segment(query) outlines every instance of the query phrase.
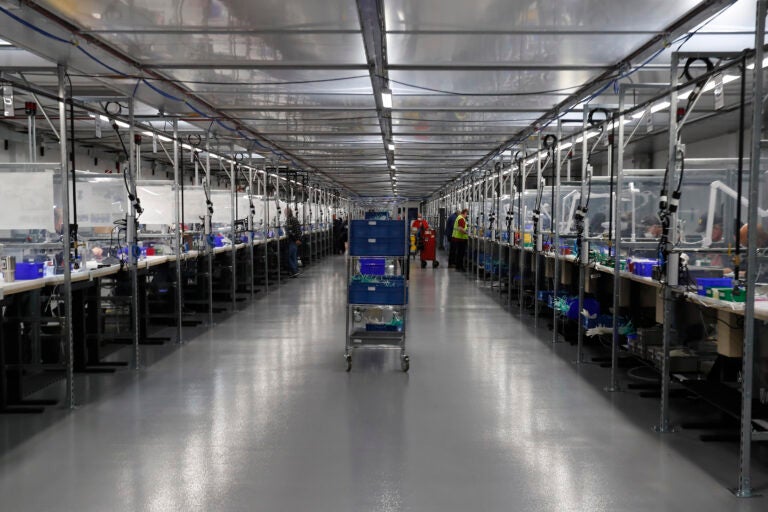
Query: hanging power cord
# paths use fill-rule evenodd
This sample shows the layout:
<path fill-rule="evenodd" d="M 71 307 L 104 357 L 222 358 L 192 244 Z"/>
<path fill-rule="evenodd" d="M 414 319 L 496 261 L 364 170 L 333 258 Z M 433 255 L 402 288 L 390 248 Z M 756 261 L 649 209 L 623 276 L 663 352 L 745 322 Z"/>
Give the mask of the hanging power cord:
<path fill-rule="evenodd" d="M 553 177 L 556 170 L 555 152 L 558 140 L 556 136 L 552 134 L 549 134 L 544 137 L 542 144 L 548 155 L 547 160 L 542 168 L 542 179 L 538 186 L 536 203 L 536 207 L 533 211 L 534 229 L 535 238 L 537 239 L 540 231 L 539 227 L 539 223 L 542 211 L 541 210 L 541 206 L 545 181 L 544 176 L 544 172 L 550 164 L 553 166 Z M 554 221 L 551 217 L 550 221 L 551 225 Z"/>
<path fill-rule="evenodd" d="M 690 82 L 695 82 L 695 86 L 688 98 L 685 108 L 677 112 L 669 113 L 678 117 L 678 124 L 676 136 L 675 159 L 679 166 L 679 176 L 676 184 L 670 193 L 668 186 L 669 174 L 671 170 L 670 161 L 666 164 L 659 200 L 659 207 L 658 216 L 660 220 L 662 230 L 657 250 L 659 262 L 663 275 L 669 277 L 669 270 L 668 265 L 673 246 L 678 241 L 669 239 L 672 220 L 679 207 L 685 171 L 685 146 L 682 142 L 682 133 L 688 119 L 701 97 L 715 67 L 710 58 L 695 57 L 687 59 L 682 74 L 685 79 Z M 707 72 L 697 79 L 693 77 L 691 71 L 692 65 L 697 62 L 702 62 L 705 66 Z"/>
<path fill-rule="evenodd" d="M 743 189 L 744 156 L 745 136 L 745 120 L 747 65 L 747 55 L 745 51 L 741 57 L 740 69 L 741 73 L 739 113 L 739 136 L 737 182 L 737 199 L 736 218 L 734 228 L 734 238 L 735 252 L 733 260 L 734 264 L 734 280 L 733 295 L 734 297 L 742 293 L 740 286 L 741 248 L 741 232 Z M 756 226 L 751 226 L 747 229 L 756 229 Z"/>
<path fill-rule="evenodd" d="M 141 205 L 140 200 L 132 191 L 129 185 L 127 176 L 130 165 L 131 156 L 125 144 L 117 122 L 113 120 L 111 125 L 120 143 L 127 161 L 127 166 L 124 172 L 122 173 L 124 185 L 130 201 L 136 213 L 137 219 L 143 213 L 143 209 Z M 114 102 L 109 102 L 104 106 L 105 112 L 109 114 L 111 105 L 116 105 L 119 109 L 123 108 L 120 105 Z M 117 113 L 119 116 L 119 111 Z"/>
<path fill-rule="evenodd" d="M 589 113 L 588 118 L 588 124 L 593 127 L 597 127 L 600 131 L 597 139 L 586 156 L 586 170 L 587 176 L 583 177 L 587 182 L 587 191 L 585 199 L 580 196 L 574 215 L 574 221 L 577 233 L 577 245 L 576 243 L 577 258 L 581 254 L 584 238 L 585 224 L 591 198 L 592 186 L 592 157 L 597 148 L 607 134 L 607 124 L 611 116 L 610 112 L 606 109 L 602 108 L 596 108 Z M 596 119 L 594 114 L 602 114 L 602 119 Z"/>

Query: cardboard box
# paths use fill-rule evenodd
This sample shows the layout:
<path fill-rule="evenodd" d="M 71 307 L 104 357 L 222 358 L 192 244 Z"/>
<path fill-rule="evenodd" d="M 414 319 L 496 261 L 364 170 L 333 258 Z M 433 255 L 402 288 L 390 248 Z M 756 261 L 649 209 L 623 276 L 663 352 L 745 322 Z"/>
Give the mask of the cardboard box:
<path fill-rule="evenodd" d="M 717 334 L 717 350 L 718 354 L 728 357 L 741 357 L 743 354 L 743 347 L 744 331 L 742 325 L 743 318 L 738 315 L 724 311 L 718 311 Z"/>

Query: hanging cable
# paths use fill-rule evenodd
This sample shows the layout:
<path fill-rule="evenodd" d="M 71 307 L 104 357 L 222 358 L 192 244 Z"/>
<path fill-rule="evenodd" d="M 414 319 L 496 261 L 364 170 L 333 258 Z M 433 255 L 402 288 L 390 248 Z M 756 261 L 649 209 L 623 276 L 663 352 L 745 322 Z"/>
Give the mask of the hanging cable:
<path fill-rule="evenodd" d="M 125 157 L 126 157 L 127 167 L 123 173 L 122 173 L 124 185 L 129 199 L 136 213 L 137 219 L 144 211 L 140 203 L 140 200 L 132 191 L 129 185 L 127 177 L 128 171 L 130 168 L 131 155 L 123 140 L 119 127 L 116 121 L 112 121 L 111 125 L 117 136 L 123 150 Z"/>

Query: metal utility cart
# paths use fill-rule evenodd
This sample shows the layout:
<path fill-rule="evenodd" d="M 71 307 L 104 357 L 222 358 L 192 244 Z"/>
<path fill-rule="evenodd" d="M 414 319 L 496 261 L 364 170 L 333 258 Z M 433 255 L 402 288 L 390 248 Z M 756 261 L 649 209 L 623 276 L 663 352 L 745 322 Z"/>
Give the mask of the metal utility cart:
<path fill-rule="evenodd" d="M 345 352 L 346 370 L 350 372 L 352 365 L 352 351 L 359 349 L 393 349 L 400 350 L 401 369 L 406 373 L 409 369 L 409 357 L 406 353 L 406 329 L 408 290 L 407 269 L 409 252 L 407 226 L 405 221 L 378 220 L 352 220 L 349 229 L 349 256 L 347 266 L 347 278 L 348 292 Z"/>

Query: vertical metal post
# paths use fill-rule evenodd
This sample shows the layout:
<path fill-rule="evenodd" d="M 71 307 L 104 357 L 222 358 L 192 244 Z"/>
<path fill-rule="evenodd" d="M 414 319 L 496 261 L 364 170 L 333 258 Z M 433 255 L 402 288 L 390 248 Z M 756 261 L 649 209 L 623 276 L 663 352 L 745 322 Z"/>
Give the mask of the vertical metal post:
<path fill-rule="evenodd" d="M 579 258 L 578 261 L 579 272 L 578 295 L 578 307 L 577 346 L 576 363 L 580 365 L 583 361 L 583 349 L 585 329 L 582 313 L 584 309 L 586 279 L 589 272 L 589 243 L 587 240 L 590 235 L 588 225 L 589 216 L 587 212 L 583 221 L 584 225 L 583 230 L 583 239 L 578 249 Z M 582 135 L 581 187 L 580 194 L 580 204 L 585 205 L 585 196 L 587 193 L 587 182 L 593 178 L 590 174 L 588 157 L 589 151 L 588 141 L 586 137 L 589 113 L 588 108 L 584 108 L 583 112 Z"/>
<path fill-rule="evenodd" d="M 749 191 L 748 218 L 747 263 L 744 338 L 743 348 L 742 389 L 739 473 L 738 487 L 735 494 L 740 497 L 752 497 L 751 468 L 752 420 L 754 358 L 755 312 L 755 285 L 757 274 L 757 214 L 760 180 L 759 176 L 762 144 L 764 104 L 763 98 L 764 90 L 764 73 L 762 66 L 764 55 L 763 43 L 765 38 L 768 0 L 757 0 L 755 52 L 752 103 L 753 109 Z"/>
<path fill-rule="evenodd" d="M 255 249 L 254 240 L 254 215 L 252 206 L 254 193 L 253 187 L 254 183 L 254 171 L 252 165 L 252 159 L 249 159 L 248 178 L 249 207 L 248 220 L 248 242 L 249 264 L 249 288 L 251 301 L 253 301 L 255 293 L 254 285 L 255 277 L 255 268 L 254 253 Z"/>
<path fill-rule="evenodd" d="M 535 328 L 538 328 L 538 321 L 540 304 L 538 299 L 539 291 L 540 268 L 539 259 L 540 253 L 542 246 L 542 235 L 540 232 L 540 218 L 534 222 L 533 254 L 534 262 L 534 322 Z M 537 168 L 537 193 L 543 193 L 542 174 L 542 168 L 540 155 L 542 139 L 541 134 L 537 138 L 536 164 Z M 540 204 L 535 206 L 540 209 Z M 542 188 L 541 192 L 538 191 Z"/>
<path fill-rule="evenodd" d="M 208 308 L 209 326 L 214 326 L 213 309 L 213 272 L 214 248 L 210 241 L 213 234 L 212 223 L 213 223 L 212 216 L 207 209 L 204 225 L 205 241 L 205 245 L 207 253 L 207 270 L 208 276 L 207 280 L 208 290 Z M 205 147 L 206 151 L 206 166 L 204 170 L 205 176 L 205 186 L 210 194 L 212 179 L 212 172 L 210 160 L 210 132 L 206 137 Z"/>
<path fill-rule="evenodd" d="M 66 69 L 64 65 L 58 65 L 58 74 L 59 118 L 60 126 L 61 190 L 60 202 L 62 215 L 62 229 L 63 251 L 65 316 L 64 323 L 65 346 L 67 347 L 66 370 L 67 390 L 66 395 L 67 407 L 71 409 L 75 407 L 74 372 L 74 350 L 72 324 L 73 317 L 70 257 L 71 248 L 70 229 L 69 186 L 70 174 L 67 170 L 68 154 L 65 97 L 66 99 L 65 79 Z"/>
<path fill-rule="evenodd" d="M 519 237 L 518 241 L 519 271 L 519 298 L 518 296 L 521 316 L 524 311 L 524 295 L 525 269 L 525 262 L 526 258 L 525 247 L 525 219 L 524 196 L 526 185 L 526 149 L 522 150 L 522 162 L 520 166 L 520 189 L 518 192 L 518 230 Z"/>
<path fill-rule="evenodd" d="M 497 249 L 498 291 L 499 297 L 501 297 L 502 291 L 502 245 L 500 225 L 501 225 L 501 198 L 503 194 L 503 157 L 500 159 L 497 171 L 497 185 L 494 189 L 496 197 L 496 219 L 494 224 L 493 239 Z"/>
<path fill-rule="evenodd" d="M 277 212 L 276 226 L 277 248 L 277 273 L 278 287 L 281 283 L 282 264 L 281 251 L 281 221 L 280 217 L 281 213 L 281 209 L 278 209 Z M 275 176 L 276 182 L 276 187 L 275 191 L 276 195 L 276 200 L 279 207 L 280 199 L 280 185 L 279 168 Z"/>
<path fill-rule="evenodd" d="M 663 304 L 662 351 L 661 386 L 661 402 L 659 423 L 654 429 L 660 433 L 668 433 L 674 431 L 670 426 L 669 417 L 670 363 L 671 328 L 674 314 L 672 290 L 669 281 L 662 287 Z M 677 153 L 676 149 L 678 140 L 678 125 L 677 120 L 678 94 L 676 90 L 679 79 L 678 71 L 679 65 L 679 54 L 675 51 L 671 57 L 670 86 L 672 91 L 670 95 L 670 111 L 668 149 L 668 180 L 663 187 L 671 193 L 674 187 Z M 677 214 L 673 214 L 670 223 L 669 233 L 670 241 L 674 240 Z M 667 262 L 667 278 L 671 271 L 669 262 Z"/>
<path fill-rule="evenodd" d="M 173 157 L 174 179 L 174 217 L 175 229 L 176 281 L 176 310 L 177 314 L 176 337 L 176 342 L 179 344 L 183 343 L 183 334 L 182 330 L 183 326 L 183 287 L 182 264 L 183 250 L 182 252 L 183 240 L 182 234 L 183 228 L 183 220 L 180 215 L 181 209 L 181 181 L 183 178 L 180 173 L 180 164 L 178 124 L 178 120 L 174 118 L 172 122 L 173 132 Z"/>
<path fill-rule="evenodd" d="M 553 156 L 554 162 L 552 163 L 555 174 L 553 186 L 554 188 L 554 199 L 551 206 L 551 220 L 550 224 L 554 247 L 554 275 L 553 298 L 553 331 L 552 342 L 557 344 L 558 338 L 558 312 L 556 307 L 554 307 L 554 301 L 558 296 L 559 291 L 560 271 L 561 264 L 560 259 L 560 248 L 559 226 L 557 221 L 558 211 L 557 204 L 560 199 L 561 173 L 560 148 L 560 140 L 562 136 L 562 120 L 558 118 L 557 125 L 557 139 L 555 148 L 553 148 Z"/>
<path fill-rule="evenodd" d="M 127 231 L 127 243 L 129 251 L 129 269 L 131 284 L 131 305 L 133 320 L 133 369 L 137 371 L 140 367 L 140 314 L 138 275 L 138 262 L 139 254 L 137 230 L 137 212 L 132 201 L 129 211 Z M 133 156 L 135 150 L 134 103 L 133 98 L 128 98 L 129 110 L 129 140 L 128 147 L 131 148 L 127 170 L 128 186 L 132 195 L 136 197 L 136 171 Z"/>
<path fill-rule="evenodd" d="M 267 190 L 268 188 L 268 175 L 265 168 L 262 172 L 262 195 L 263 217 L 262 223 L 263 233 L 264 260 L 265 280 L 265 288 L 268 293 L 269 291 L 269 232 L 270 228 L 269 223 L 269 202 Z"/>
<path fill-rule="evenodd" d="M 237 215 L 236 187 L 238 170 L 235 165 L 234 144 L 232 144 L 231 149 L 232 153 L 230 163 L 230 191 L 231 195 L 230 199 L 231 213 L 231 238 L 232 250 L 231 261 L 232 269 L 231 274 L 232 282 L 231 286 L 232 302 L 232 310 L 237 311 L 237 256 L 238 234 L 235 228 L 235 222 Z"/>
<path fill-rule="evenodd" d="M 618 358 L 620 345 L 619 324 L 619 315 L 621 304 L 620 298 L 621 288 L 621 273 L 620 269 L 621 253 L 621 198 L 623 182 L 623 141 L 624 137 L 623 122 L 623 114 L 625 94 L 625 89 L 621 88 L 619 99 L 619 136 L 616 172 L 616 183 L 614 196 L 610 199 L 614 201 L 613 208 L 614 250 L 613 249 L 614 265 L 613 296 L 613 326 L 612 333 L 610 381 L 605 390 L 609 392 L 620 391 L 618 380 Z M 613 163 L 614 144 L 609 144 L 608 149 L 608 160 L 609 176 Z"/>

